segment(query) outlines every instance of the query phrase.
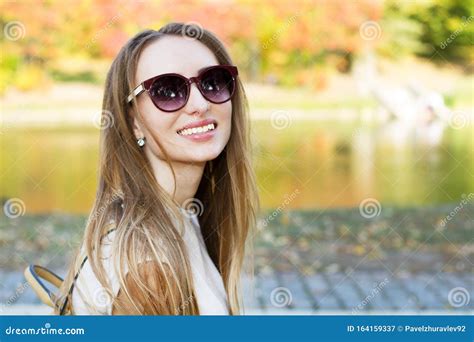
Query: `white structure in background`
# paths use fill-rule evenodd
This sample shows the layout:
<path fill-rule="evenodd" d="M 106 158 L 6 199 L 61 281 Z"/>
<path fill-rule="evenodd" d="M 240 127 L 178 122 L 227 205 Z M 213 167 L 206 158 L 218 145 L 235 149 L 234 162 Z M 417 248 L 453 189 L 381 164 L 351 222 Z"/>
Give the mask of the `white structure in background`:
<path fill-rule="evenodd" d="M 419 81 L 411 80 L 405 85 L 389 85 L 379 77 L 376 66 L 376 57 L 372 50 L 367 50 L 354 67 L 354 76 L 362 94 L 371 94 L 381 106 L 375 113 L 377 122 L 383 122 L 382 130 L 387 139 L 391 139 L 394 143 L 403 145 L 413 138 L 429 145 L 438 145 L 441 141 L 444 130 L 451 117 L 451 112 L 445 103 L 442 95 L 423 86 Z"/>

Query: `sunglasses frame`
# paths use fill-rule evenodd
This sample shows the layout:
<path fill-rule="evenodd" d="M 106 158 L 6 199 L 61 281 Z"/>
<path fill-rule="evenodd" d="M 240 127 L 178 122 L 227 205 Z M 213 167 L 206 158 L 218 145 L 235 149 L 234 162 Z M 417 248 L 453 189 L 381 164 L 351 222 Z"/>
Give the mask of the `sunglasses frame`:
<path fill-rule="evenodd" d="M 160 110 L 166 112 L 174 112 L 179 110 L 183 108 L 187 103 L 189 99 L 191 87 L 191 83 L 195 83 L 198 89 L 201 94 L 206 100 L 215 104 L 219 104 L 227 102 L 231 99 L 235 92 L 236 85 L 235 85 L 238 74 L 238 70 L 236 66 L 230 65 L 214 65 L 216 66 L 211 66 L 204 69 L 199 72 L 198 76 L 194 77 L 188 78 L 182 75 L 175 73 L 169 73 L 158 75 L 146 80 L 141 83 L 128 95 L 127 99 L 127 103 L 130 103 L 133 99 L 137 97 L 142 93 L 146 91 L 154 105 Z M 183 105 L 176 109 L 170 110 L 165 110 L 159 107 L 155 102 L 152 97 L 150 93 L 150 89 L 153 84 L 157 79 L 169 76 L 175 76 L 181 78 L 184 82 L 187 88 L 186 95 L 186 99 Z M 224 69 L 230 72 L 234 86 L 230 95 L 228 99 L 224 101 L 218 102 L 212 101 L 203 93 L 203 89 L 201 87 L 201 77 L 207 72 L 213 69 Z"/>

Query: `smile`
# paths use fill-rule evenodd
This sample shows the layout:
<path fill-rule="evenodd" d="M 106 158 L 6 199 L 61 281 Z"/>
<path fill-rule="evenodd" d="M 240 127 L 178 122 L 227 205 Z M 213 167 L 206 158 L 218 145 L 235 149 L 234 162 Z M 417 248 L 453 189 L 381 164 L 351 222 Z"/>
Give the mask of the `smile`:
<path fill-rule="evenodd" d="M 212 131 L 216 129 L 217 125 L 213 123 L 205 125 L 202 126 L 184 129 L 180 130 L 177 132 L 178 134 L 183 136 L 194 135 L 202 134 L 207 132 Z"/>

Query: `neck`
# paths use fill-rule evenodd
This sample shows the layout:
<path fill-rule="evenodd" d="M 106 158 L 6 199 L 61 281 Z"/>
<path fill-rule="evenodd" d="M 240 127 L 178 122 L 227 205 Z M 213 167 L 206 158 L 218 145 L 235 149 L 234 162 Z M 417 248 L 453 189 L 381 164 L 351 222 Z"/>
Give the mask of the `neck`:
<path fill-rule="evenodd" d="M 183 208 L 196 195 L 203 173 L 206 162 L 190 163 L 172 162 L 173 169 L 176 177 L 176 184 L 175 184 L 172 171 L 169 164 L 167 162 L 157 158 L 154 158 L 151 163 L 155 177 L 160 186 L 172 197 L 174 192 L 175 192 L 173 199 Z"/>

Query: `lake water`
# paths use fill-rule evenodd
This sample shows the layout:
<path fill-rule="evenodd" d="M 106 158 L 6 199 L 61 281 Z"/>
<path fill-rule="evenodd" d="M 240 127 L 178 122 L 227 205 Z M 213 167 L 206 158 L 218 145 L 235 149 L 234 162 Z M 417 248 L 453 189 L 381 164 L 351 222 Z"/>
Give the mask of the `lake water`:
<path fill-rule="evenodd" d="M 339 120 L 306 120 L 294 121 L 282 129 L 275 128 L 270 121 L 259 120 L 252 122 L 256 171 L 263 208 L 329 208 L 358 206 L 361 201 L 367 198 L 373 198 L 383 204 L 406 206 L 458 202 L 462 197 L 474 191 L 474 138 L 472 126 L 455 129 L 447 125 L 435 124 L 415 129 L 396 123 L 375 126 L 354 122 L 346 123 Z M 1 178 L 0 191 L 3 201 L 9 198 L 19 198 L 25 203 L 26 213 L 52 212 L 87 213 L 90 209 L 95 195 L 97 174 L 99 130 L 92 128 L 11 128 L 1 134 Z"/>

